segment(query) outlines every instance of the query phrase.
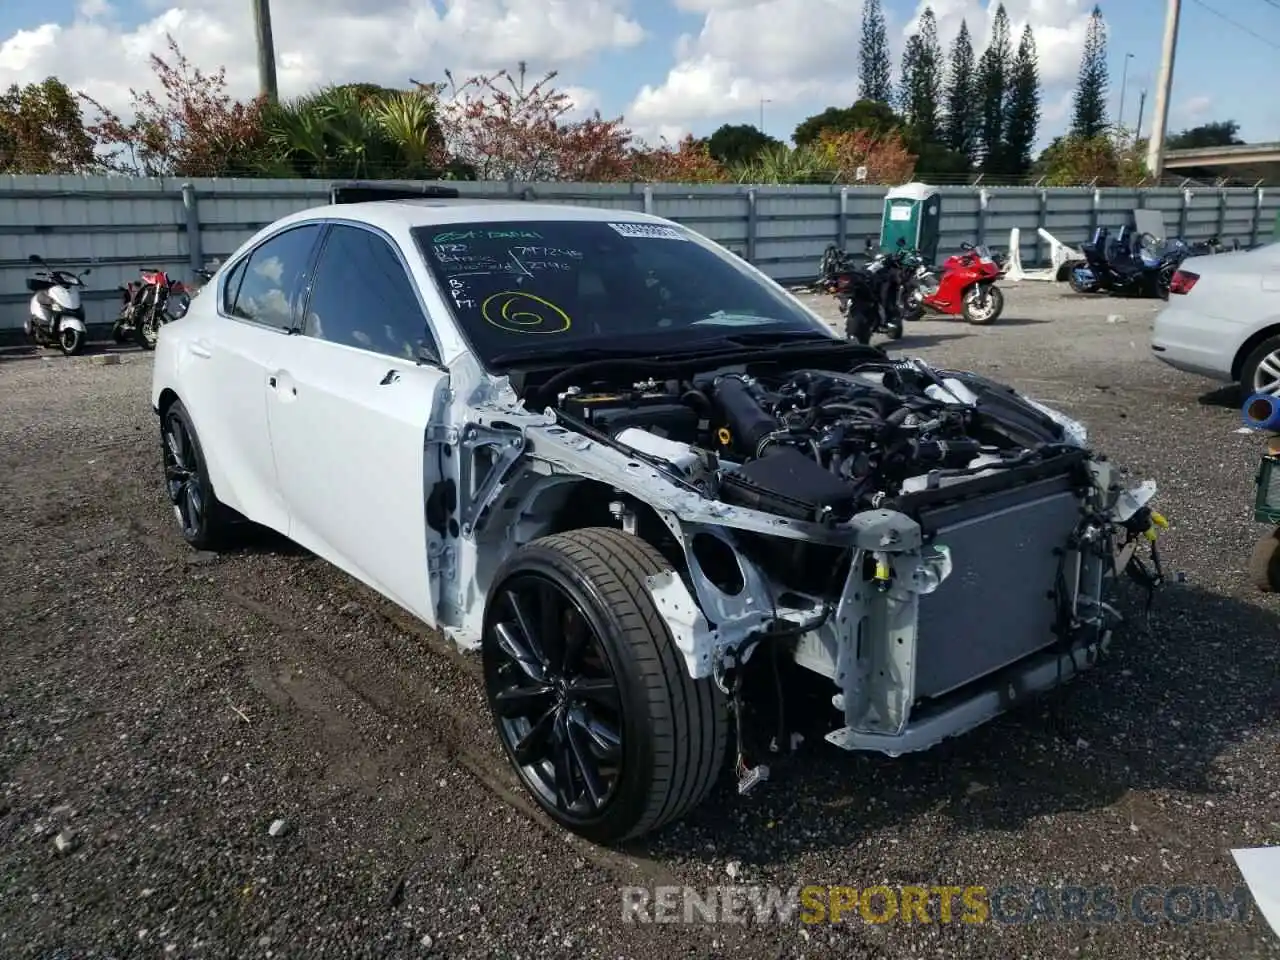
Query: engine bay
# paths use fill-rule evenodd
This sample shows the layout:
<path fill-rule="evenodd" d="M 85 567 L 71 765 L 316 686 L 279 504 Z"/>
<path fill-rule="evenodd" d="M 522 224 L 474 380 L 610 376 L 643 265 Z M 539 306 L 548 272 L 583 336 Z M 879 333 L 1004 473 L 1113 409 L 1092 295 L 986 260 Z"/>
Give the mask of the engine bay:
<path fill-rule="evenodd" d="M 919 360 L 881 358 L 857 362 L 846 372 L 801 368 L 779 370 L 775 364 L 754 370 L 748 365 L 698 371 L 684 377 L 618 383 L 619 378 L 567 386 L 552 404 L 563 421 L 663 468 L 673 478 L 723 502 L 810 522 L 840 522 L 863 510 L 884 507 L 902 509 L 916 499 L 934 499 L 973 480 L 1046 465 L 1065 468 L 1085 457 L 1078 426 L 1027 400 L 1009 388 L 968 373 L 937 371 Z"/>

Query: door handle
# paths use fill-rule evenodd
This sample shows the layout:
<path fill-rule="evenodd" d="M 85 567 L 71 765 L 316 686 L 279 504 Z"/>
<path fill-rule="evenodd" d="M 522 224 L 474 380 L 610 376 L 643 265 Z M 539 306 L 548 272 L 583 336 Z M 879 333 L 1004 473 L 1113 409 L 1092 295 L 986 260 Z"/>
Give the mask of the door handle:
<path fill-rule="evenodd" d="M 277 380 L 275 376 L 271 376 L 268 380 L 269 387 L 274 388 L 277 386 Z"/>
<path fill-rule="evenodd" d="M 390 369 L 380 381 L 380 385 L 388 385 L 398 380 L 399 380 L 399 373 L 394 369 Z"/>
<path fill-rule="evenodd" d="M 194 341 L 189 343 L 188 348 L 190 353 L 196 357 L 205 358 L 211 358 L 212 353 L 208 346 L 202 341 Z"/>

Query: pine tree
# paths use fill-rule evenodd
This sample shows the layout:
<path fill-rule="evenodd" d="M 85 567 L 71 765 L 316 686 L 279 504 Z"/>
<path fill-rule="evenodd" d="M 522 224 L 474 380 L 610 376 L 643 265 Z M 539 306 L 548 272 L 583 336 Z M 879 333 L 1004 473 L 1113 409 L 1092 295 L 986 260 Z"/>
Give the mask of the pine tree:
<path fill-rule="evenodd" d="M 1107 128 L 1106 103 L 1109 81 L 1106 57 L 1107 30 L 1100 7 L 1094 6 L 1088 26 L 1073 104 L 1071 135 L 1083 138 L 1091 138 L 1103 134 Z"/>
<path fill-rule="evenodd" d="M 920 16 L 918 32 L 908 39 L 902 62 L 902 80 L 901 109 L 921 142 L 935 142 L 939 132 L 942 91 L 942 55 L 938 39 L 936 18 L 931 8 L 927 7 Z"/>
<path fill-rule="evenodd" d="M 977 104 L 975 98 L 975 58 L 969 31 L 963 19 L 950 50 L 949 67 L 945 91 L 946 118 L 944 124 L 944 140 L 948 148 L 973 160 L 975 152 L 977 123 Z"/>
<path fill-rule="evenodd" d="M 862 31 L 860 47 L 860 98 L 888 103 L 892 102 L 893 94 L 886 23 L 880 0 L 865 0 L 862 15 Z"/>
<path fill-rule="evenodd" d="M 1030 171 L 1032 150 L 1036 139 L 1040 117 L 1040 92 L 1037 51 L 1033 31 L 1028 23 L 1024 28 L 1010 71 L 1005 117 L 1004 173 L 1023 175 Z"/>
<path fill-rule="evenodd" d="M 975 82 L 978 104 L 977 145 L 982 171 L 990 173 L 1001 173 L 1005 165 L 1004 127 L 1007 87 L 1011 66 L 1010 27 L 1008 15 L 1001 3 L 996 10 L 987 46 L 977 64 Z"/>

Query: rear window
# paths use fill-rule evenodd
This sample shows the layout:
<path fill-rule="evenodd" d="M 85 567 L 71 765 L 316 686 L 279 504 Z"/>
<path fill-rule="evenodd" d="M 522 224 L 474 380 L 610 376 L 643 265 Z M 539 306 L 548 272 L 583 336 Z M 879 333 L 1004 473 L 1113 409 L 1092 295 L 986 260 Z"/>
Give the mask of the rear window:
<path fill-rule="evenodd" d="M 773 286 L 744 269 L 731 254 L 702 246 L 681 228 L 663 224 L 570 220 L 566 221 L 507 221 L 442 225 L 414 229 L 416 241 L 459 326 L 482 361 L 514 354 L 571 354 L 574 348 L 635 350 L 647 346 L 674 352 L 743 330 L 805 333 L 828 332 L 820 322 Z"/>

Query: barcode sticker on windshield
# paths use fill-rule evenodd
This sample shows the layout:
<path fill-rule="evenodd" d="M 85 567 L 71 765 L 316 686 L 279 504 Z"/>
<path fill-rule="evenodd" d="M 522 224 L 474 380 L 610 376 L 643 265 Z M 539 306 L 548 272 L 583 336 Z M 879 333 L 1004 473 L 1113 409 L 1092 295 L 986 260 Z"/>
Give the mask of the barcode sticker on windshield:
<path fill-rule="evenodd" d="M 610 227 L 623 236 L 641 238 L 650 238 L 688 241 L 688 237 L 681 231 L 673 227 L 657 224 L 634 222 L 623 222 L 619 223 L 609 223 Z"/>

